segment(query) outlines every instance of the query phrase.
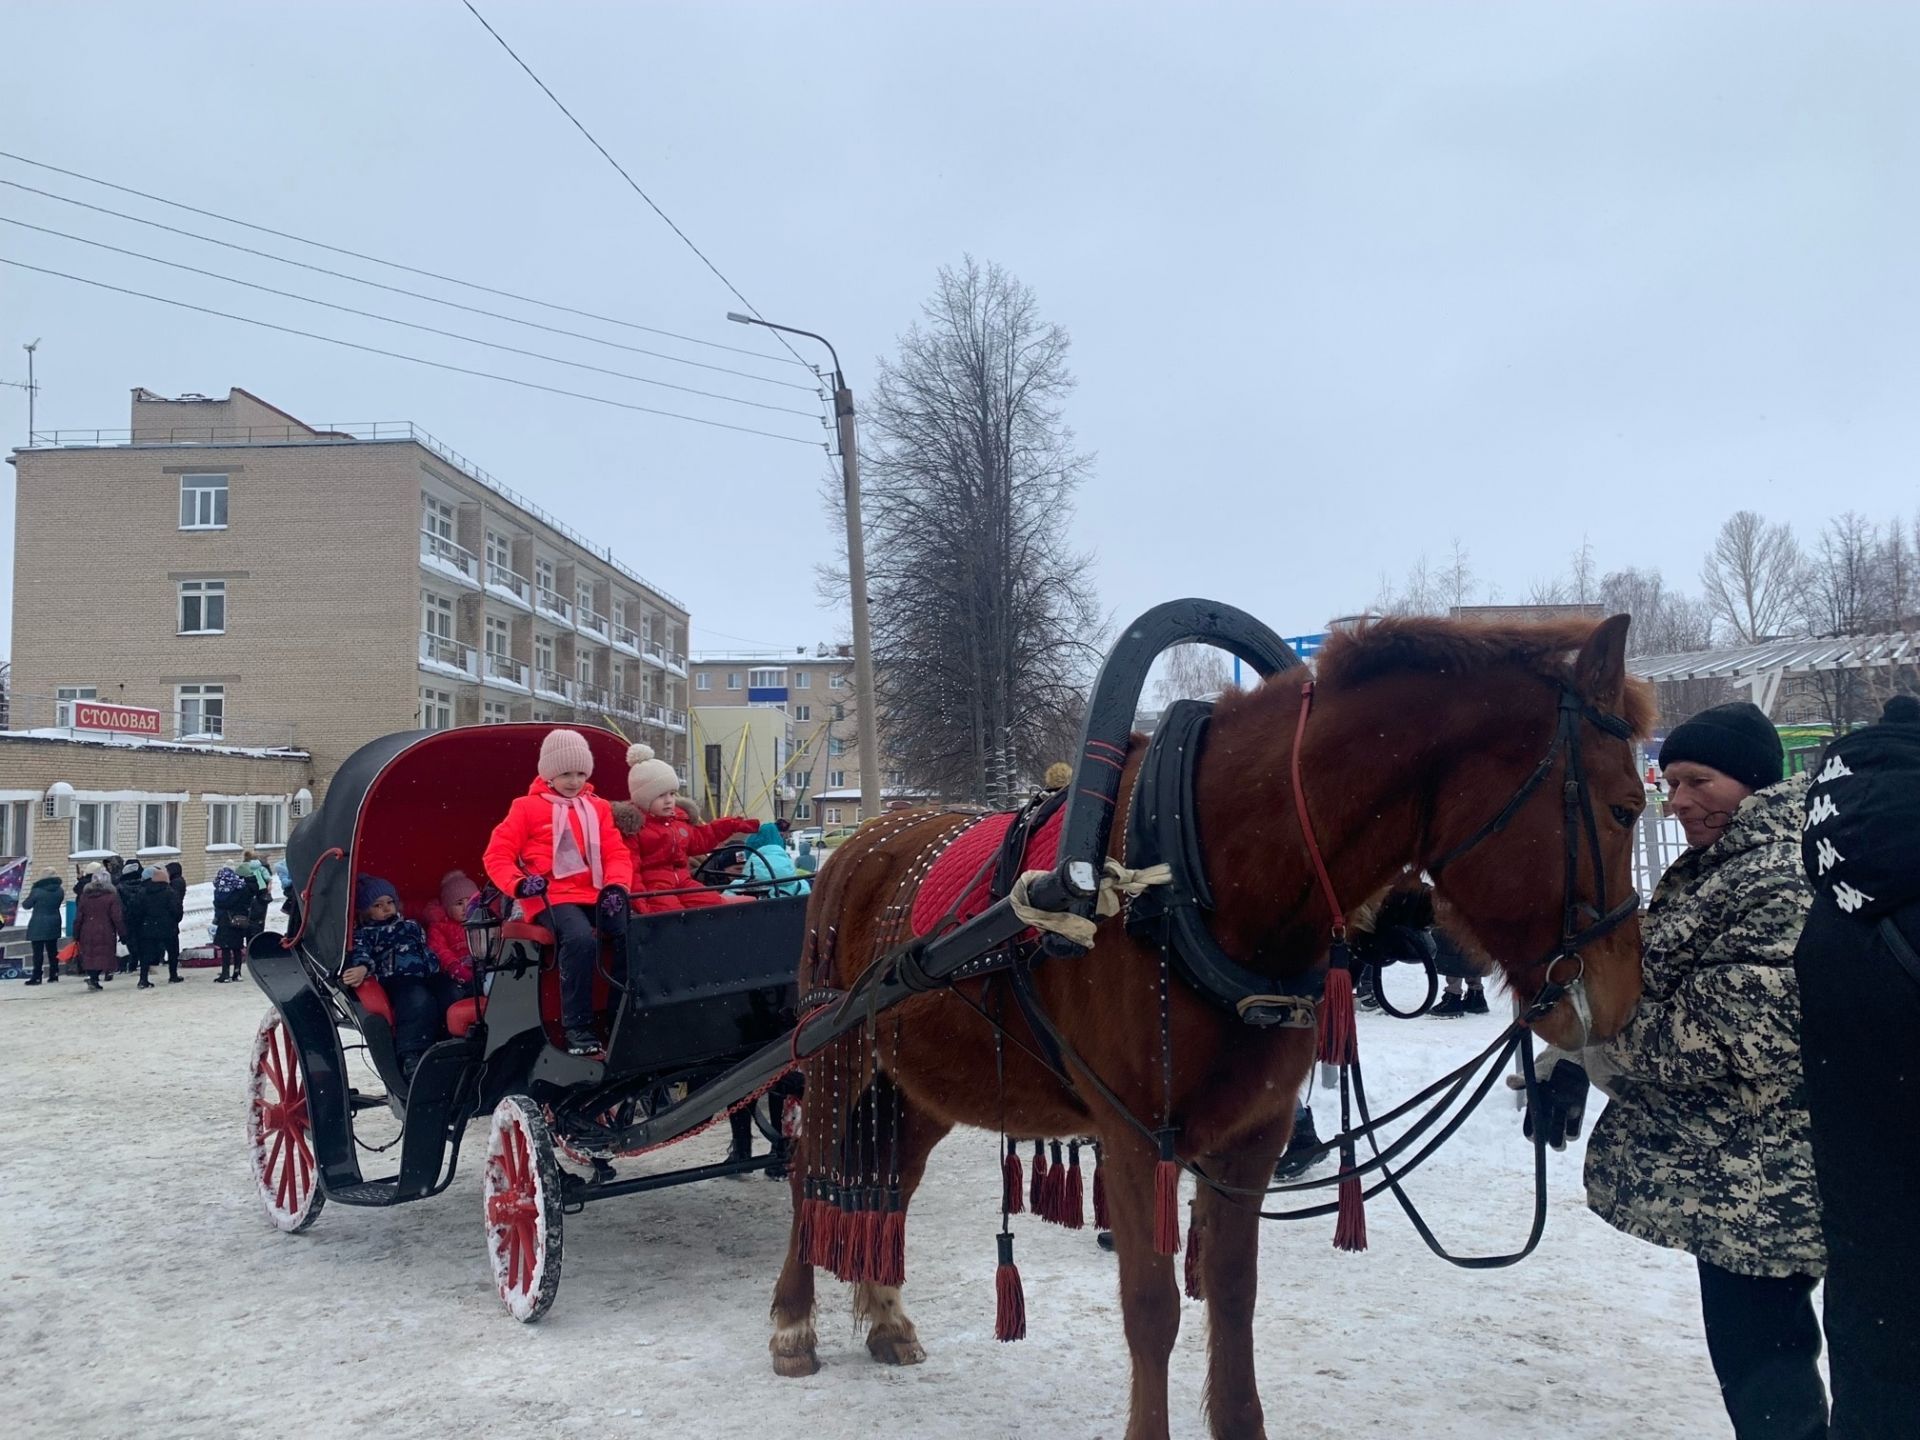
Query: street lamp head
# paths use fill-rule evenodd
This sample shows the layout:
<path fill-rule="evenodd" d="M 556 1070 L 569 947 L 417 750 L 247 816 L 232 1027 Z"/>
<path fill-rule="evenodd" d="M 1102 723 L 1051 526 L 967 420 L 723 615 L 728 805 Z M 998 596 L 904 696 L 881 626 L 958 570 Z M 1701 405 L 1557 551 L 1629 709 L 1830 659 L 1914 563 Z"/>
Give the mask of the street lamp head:
<path fill-rule="evenodd" d="M 726 315 L 727 320 L 735 323 L 748 324 L 759 323 L 755 318 L 738 312 L 729 311 Z"/>

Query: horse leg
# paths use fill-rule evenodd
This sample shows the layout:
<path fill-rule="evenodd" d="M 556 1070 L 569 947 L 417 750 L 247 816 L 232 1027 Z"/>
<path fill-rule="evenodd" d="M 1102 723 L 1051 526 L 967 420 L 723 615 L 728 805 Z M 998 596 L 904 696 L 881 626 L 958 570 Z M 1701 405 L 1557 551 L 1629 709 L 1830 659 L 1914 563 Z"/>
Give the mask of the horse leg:
<path fill-rule="evenodd" d="M 1198 1245 L 1197 1274 L 1208 1311 L 1209 1367 L 1205 1403 L 1212 1434 L 1220 1440 L 1263 1440 L 1266 1434 L 1254 1369 L 1253 1330 L 1260 1225 L 1257 1195 L 1222 1195 L 1202 1184 L 1196 1197 L 1191 1244 Z M 1275 1161 L 1284 1145 L 1287 1126 L 1269 1127 L 1227 1153 L 1206 1156 L 1202 1168 L 1227 1186 L 1256 1191 L 1271 1183 Z"/>
<path fill-rule="evenodd" d="M 1153 1245 L 1155 1151 L 1134 1133 L 1102 1134 L 1102 1160 L 1110 1172 L 1106 1189 L 1118 1268 L 1124 1328 L 1132 1363 L 1131 1401 L 1126 1440 L 1168 1440 L 1168 1361 L 1178 1333 L 1181 1301 L 1176 1283 L 1173 1257 L 1156 1254 Z"/>
<path fill-rule="evenodd" d="M 803 1169 L 796 1156 L 789 1175 L 792 1209 L 788 1251 L 775 1288 L 770 1313 L 774 1328 L 769 1344 L 775 1373 L 784 1377 L 806 1377 L 818 1372 L 814 1318 L 814 1270 L 801 1256 L 799 1248 Z"/>
<path fill-rule="evenodd" d="M 859 1283 L 854 1288 L 855 1317 L 868 1323 L 867 1346 L 873 1359 L 883 1364 L 913 1365 L 926 1359 L 915 1328 L 902 1303 L 901 1287 Z M 919 1109 L 901 1094 L 898 1148 L 903 1208 L 908 1206 L 922 1179 L 929 1155 L 952 1128 Z"/>

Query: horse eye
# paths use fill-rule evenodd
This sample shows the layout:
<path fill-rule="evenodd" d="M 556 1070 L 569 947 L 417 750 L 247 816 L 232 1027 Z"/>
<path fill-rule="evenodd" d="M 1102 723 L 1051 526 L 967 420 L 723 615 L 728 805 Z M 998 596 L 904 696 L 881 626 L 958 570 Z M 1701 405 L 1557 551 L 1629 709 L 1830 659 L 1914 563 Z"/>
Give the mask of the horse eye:
<path fill-rule="evenodd" d="M 1614 819 L 1624 827 L 1631 828 L 1638 818 L 1637 812 L 1628 806 L 1620 805 L 1614 805 L 1610 807 Z"/>

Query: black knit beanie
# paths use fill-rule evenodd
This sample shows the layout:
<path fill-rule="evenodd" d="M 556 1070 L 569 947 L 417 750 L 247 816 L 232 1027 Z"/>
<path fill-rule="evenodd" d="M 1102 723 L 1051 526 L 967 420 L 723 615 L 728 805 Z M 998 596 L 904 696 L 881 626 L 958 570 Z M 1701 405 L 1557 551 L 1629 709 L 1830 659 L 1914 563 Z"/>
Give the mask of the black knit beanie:
<path fill-rule="evenodd" d="M 1660 749 L 1659 763 L 1663 771 L 1676 762 L 1689 761 L 1710 767 L 1757 791 L 1778 783 L 1784 775 L 1784 750 L 1775 726 L 1757 706 L 1748 702 L 1734 702 L 1709 708 L 1690 718 L 1670 733 Z"/>

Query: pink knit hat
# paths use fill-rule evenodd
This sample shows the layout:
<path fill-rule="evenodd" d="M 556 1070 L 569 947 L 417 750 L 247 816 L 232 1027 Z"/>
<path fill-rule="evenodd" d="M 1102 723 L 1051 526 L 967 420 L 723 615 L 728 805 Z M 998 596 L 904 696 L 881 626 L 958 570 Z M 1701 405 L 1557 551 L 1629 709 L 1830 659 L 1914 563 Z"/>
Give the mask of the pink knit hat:
<path fill-rule="evenodd" d="M 564 728 L 556 728 L 548 733 L 542 743 L 538 764 L 538 775 L 551 783 L 557 776 L 570 771 L 581 771 L 591 776 L 594 766 L 593 755 L 585 737 L 575 730 Z"/>
<path fill-rule="evenodd" d="M 629 747 L 626 758 L 629 764 L 629 796 L 634 803 L 645 807 L 660 796 L 676 790 L 679 784 L 678 776 L 667 762 L 656 758 L 651 746 L 635 743 Z"/>

